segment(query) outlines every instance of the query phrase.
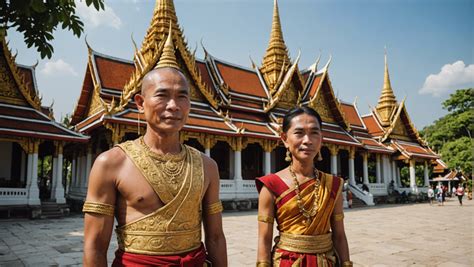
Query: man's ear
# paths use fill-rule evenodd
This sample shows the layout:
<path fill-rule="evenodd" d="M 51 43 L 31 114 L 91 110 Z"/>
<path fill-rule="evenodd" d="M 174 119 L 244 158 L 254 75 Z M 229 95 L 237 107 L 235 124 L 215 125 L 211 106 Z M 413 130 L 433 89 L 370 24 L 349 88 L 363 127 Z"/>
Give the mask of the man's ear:
<path fill-rule="evenodd" d="M 137 94 L 134 96 L 134 100 L 137 106 L 137 110 L 138 108 L 139 113 L 144 113 L 144 108 L 143 104 L 144 102 L 144 98 L 141 94 Z"/>

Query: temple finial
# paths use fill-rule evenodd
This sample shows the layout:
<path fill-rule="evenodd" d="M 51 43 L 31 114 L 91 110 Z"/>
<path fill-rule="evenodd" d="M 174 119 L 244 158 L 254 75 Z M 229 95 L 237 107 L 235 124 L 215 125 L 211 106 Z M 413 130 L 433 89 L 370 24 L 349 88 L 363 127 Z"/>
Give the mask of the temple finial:
<path fill-rule="evenodd" d="M 288 55 L 288 51 L 283 38 L 282 30 L 280 20 L 279 10 L 277 0 L 274 0 L 274 6 L 273 13 L 272 26 L 270 38 L 269 42 L 262 64 L 261 71 L 271 91 L 272 90 L 279 85 L 276 84 L 280 75 L 280 71 L 285 68 L 284 64 L 286 63 L 289 67 L 290 60 Z"/>
<path fill-rule="evenodd" d="M 390 116 L 393 110 L 396 106 L 396 99 L 391 85 L 389 73 L 388 69 L 387 54 L 387 50 L 385 46 L 385 53 L 384 58 L 385 62 L 384 75 L 384 81 L 382 90 L 376 109 L 380 117 L 382 126 L 390 125 Z"/>
<path fill-rule="evenodd" d="M 172 32 L 172 24 L 170 23 L 169 29 L 169 33 L 164 46 L 163 51 L 161 55 L 158 63 L 155 69 L 169 67 L 174 68 L 180 70 L 179 66 L 178 66 L 175 54 L 175 48 L 173 43 Z"/>

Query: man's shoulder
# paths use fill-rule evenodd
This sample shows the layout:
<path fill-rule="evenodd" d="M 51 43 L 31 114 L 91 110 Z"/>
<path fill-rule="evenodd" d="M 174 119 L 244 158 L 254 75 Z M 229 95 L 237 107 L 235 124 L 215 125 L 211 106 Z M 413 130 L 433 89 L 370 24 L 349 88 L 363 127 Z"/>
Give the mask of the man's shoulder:
<path fill-rule="evenodd" d="M 122 164 L 126 159 L 126 155 L 124 151 L 120 148 L 116 146 L 106 151 L 101 153 L 96 159 L 94 163 L 94 165 L 100 165 L 104 167 L 116 167 Z"/>

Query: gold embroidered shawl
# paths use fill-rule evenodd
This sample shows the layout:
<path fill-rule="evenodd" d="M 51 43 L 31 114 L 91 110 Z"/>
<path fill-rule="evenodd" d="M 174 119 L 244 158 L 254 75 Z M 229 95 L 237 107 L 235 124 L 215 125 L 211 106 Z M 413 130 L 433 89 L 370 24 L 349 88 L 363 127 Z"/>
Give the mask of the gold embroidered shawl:
<path fill-rule="evenodd" d="M 123 150 L 136 166 L 165 205 L 150 214 L 121 226 L 116 229 L 119 248 L 123 251 L 141 254 L 154 255 L 175 255 L 191 251 L 200 247 L 201 243 L 201 215 L 202 211 L 201 202 L 203 192 L 204 178 L 202 158 L 200 152 L 183 144 L 182 148 L 186 149 L 187 157 L 185 176 L 181 186 L 175 195 L 172 194 L 174 185 L 169 181 L 169 177 L 164 176 L 155 163 L 153 157 L 149 156 L 140 139 L 138 139 L 117 145 Z"/>

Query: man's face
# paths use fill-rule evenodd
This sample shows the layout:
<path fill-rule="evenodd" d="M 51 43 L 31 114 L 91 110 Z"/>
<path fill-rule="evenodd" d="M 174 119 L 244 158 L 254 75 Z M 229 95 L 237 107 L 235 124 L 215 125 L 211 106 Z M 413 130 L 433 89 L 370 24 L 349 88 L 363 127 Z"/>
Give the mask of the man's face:
<path fill-rule="evenodd" d="M 187 119 L 190 109 L 189 86 L 183 74 L 176 70 L 171 68 L 164 68 L 153 71 L 145 76 L 143 81 L 142 94 L 136 94 L 135 99 L 139 111 L 144 113 L 147 124 L 156 132 L 173 133 L 178 132 L 184 125 Z"/>

